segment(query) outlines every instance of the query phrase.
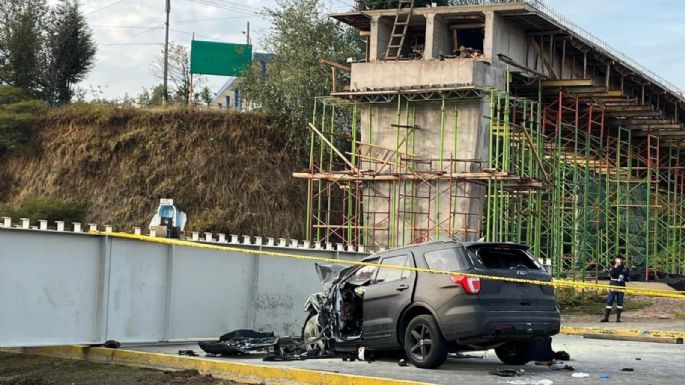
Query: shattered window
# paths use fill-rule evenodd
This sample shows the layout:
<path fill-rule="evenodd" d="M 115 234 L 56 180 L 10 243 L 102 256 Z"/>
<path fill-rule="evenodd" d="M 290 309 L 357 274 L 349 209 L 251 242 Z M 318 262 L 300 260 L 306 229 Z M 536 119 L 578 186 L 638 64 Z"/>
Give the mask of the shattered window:
<path fill-rule="evenodd" d="M 378 268 L 377 266 L 364 266 L 356 271 L 347 281 L 351 284 L 358 285 L 362 285 L 372 280 Z M 378 262 L 376 261 L 368 261 L 371 262 Z"/>
<path fill-rule="evenodd" d="M 452 272 L 465 270 L 465 267 L 461 264 L 455 248 L 450 248 L 446 249 L 438 250 L 425 253 L 424 257 L 429 268 L 433 270 L 449 271 Z"/>
<path fill-rule="evenodd" d="M 393 281 L 405 278 L 409 276 L 411 272 L 410 270 L 403 270 L 396 268 L 387 268 L 381 267 L 378 272 L 375 282 L 376 283 Z M 410 266 L 409 259 L 407 255 L 403 255 L 401 256 L 397 256 L 385 258 L 381 261 L 381 265 L 387 265 Z"/>

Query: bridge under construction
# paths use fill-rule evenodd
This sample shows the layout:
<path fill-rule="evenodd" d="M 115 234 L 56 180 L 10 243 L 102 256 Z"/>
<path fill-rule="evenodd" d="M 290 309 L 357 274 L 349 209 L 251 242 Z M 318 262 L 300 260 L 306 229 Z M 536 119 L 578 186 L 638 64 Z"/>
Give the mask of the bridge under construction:
<path fill-rule="evenodd" d="M 330 96 L 318 99 L 311 123 L 310 169 L 294 174 L 308 182 L 307 239 L 312 242 L 342 243 L 354 249 L 376 250 L 450 237 L 466 240 L 506 241 L 529 244 L 538 256 L 551 258 L 555 276 L 586 278 L 606 269 L 614 256 L 622 254 L 650 280 L 657 270 L 682 274 L 685 270 L 685 199 L 683 92 L 538 1 L 471 1 L 469 5 L 419 7 L 414 1 L 404 0 L 389 9 L 359 9 L 331 16 L 357 29 L 367 42 L 366 57 L 348 66 L 321 60 L 331 66 L 334 86 Z"/>

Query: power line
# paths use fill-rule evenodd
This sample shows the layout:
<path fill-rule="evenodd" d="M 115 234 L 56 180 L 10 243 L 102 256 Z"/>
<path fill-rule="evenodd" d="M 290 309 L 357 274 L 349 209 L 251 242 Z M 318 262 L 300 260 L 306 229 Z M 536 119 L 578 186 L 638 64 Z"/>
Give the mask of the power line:
<path fill-rule="evenodd" d="M 143 26 L 122 25 L 90 25 L 91 28 L 98 29 L 144 29 L 149 28 L 149 25 Z"/>
<path fill-rule="evenodd" d="M 119 0 L 109 4 L 102 7 L 89 12 L 85 13 L 85 16 L 89 16 L 90 15 L 98 12 L 128 0 Z"/>
<path fill-rule="evenodd" d="M 244 19 L 258 17 L 257 15 L 248 15 L 242 16 L 230 16 L 219 18 L 198 19 L 184 20 L 171 20 L 175 23 L 179 24 L 183 24 L 187 23 L 187 24 L 199 22 L 212 21 L 217 21 L 231 19 Z"/>
<path fill-rule="evenodd" d="M 101 44 L 105 46 L 112 45 L 120 45 L 120 42 L 121 43 L 139 36 L 144 34 L 148 32 L 161 27 L 160 25 L 154 25 L 142 31 L 114 42 L 113 43 L 103 44 Z"/>
<path fill-rule="evenodd" d="M 190 35 L 193 35 L 209 39 L 215 39 L 212 37 L 207 35 L 199 34 L 194 32 L 182 31 L 183 30 L 169 29 L 174 32 Z"/>
<path fill-rule="evenodd" d="M 103 44 L 103 46 L 150 46 L 152 45 L 159 46 L 163 45 L 163 43 L 113 43 L 109 44 Z"/>
<path fill-rule="evenodd" d="M 247 8 L 240 8 L 224 4 L 216 3 L 212 1 L 208 0 L 186 0 L 196 4 L 213 7 L 219 9 L 228 10 L 233 12 L 251 15 L 258 15 L 258 12 L 256 10 Z"/>
<path fill-rule="evenodd" d="M 261 9 L 259 8 L 248 5 L 225 0 L 204 0 L 206 1 L 215 3 L 219 3 L 227 5 L 231 7 L 238 7 L 252 11 L 257 12 L 261 11 Z"/>

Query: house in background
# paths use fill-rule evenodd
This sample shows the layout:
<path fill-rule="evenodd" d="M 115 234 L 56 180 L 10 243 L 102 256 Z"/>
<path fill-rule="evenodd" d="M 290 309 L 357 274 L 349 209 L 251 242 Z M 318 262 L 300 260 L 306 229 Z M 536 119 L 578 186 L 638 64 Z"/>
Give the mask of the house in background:
<path fill-rule="evenodd" d="M 210 105 L 210 109 L 231 110 L 235 110 L 239 111 L 248 110 L 255 108 L 243 97 L 240 85 L 241 78 L 231 77 L 226 82 L 217 92 L 215 97 Z M 259 65 L 260 71 L 262 78 L 265 76 L 266 72 L 267 63 L 272 60 L 274 54 L 268 53 L 254 53 L 253 58 L 253 65 Z"/>

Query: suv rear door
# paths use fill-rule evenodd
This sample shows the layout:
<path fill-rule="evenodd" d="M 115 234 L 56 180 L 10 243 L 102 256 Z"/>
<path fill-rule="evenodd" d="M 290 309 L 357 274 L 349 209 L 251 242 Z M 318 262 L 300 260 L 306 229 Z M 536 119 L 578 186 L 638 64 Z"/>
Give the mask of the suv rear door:
<path fill-rule="evenodd" d="M 409 250 L 399 250 L 398 252 L 381 257 L 380 262 L 381 266 L 371 284 L 365 288 L 363 308 L 363 338 L 368 347 L 379 348 L 392 348 L 398 346 L 396 335 L 397 320 L 403 309 L 411 303 L 416 274 L 414 271 L 383 267 L 383 265 L 394 265 L 415 267 L 413 255 Z"/>
<path fill-rule="evenodd" d="M 551 276 L 534 258 L 525 246 L 512 244 L 500 244 L 484 243 L 467 246 L 467 257 L 474 266 L 478 274 L 512 278 L 551 281 Z M 556 311 L 556 303 L 551 286 L 546 286 L 481 279 L 481 288 L 478 296 L 481 306 L 487 310 L 496 311 Z"/>

